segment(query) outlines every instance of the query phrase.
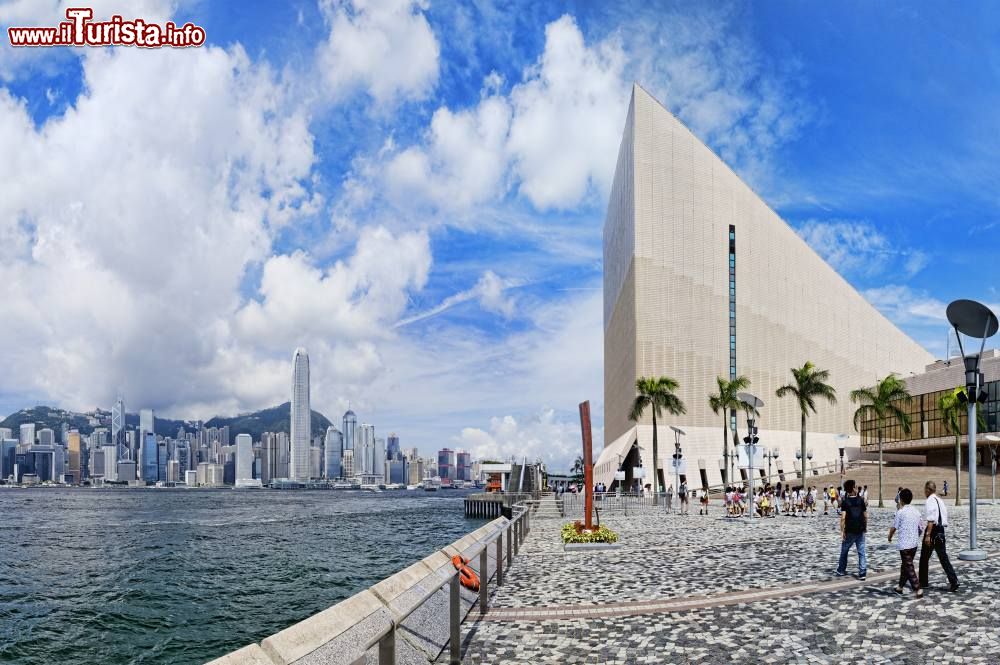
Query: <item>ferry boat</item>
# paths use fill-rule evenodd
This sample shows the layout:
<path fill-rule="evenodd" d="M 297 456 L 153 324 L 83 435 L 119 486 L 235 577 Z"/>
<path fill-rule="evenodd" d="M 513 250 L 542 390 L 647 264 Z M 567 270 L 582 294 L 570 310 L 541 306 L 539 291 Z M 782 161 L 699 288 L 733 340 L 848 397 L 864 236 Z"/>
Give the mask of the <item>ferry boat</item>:
<path fill-rule="evenodd" d="M 380 493 L 383 491 L 376 485 L 366 485 L 364 484 L 359 487 L 363 491 L 367 491 L 376 493 Z"/>
<path fill-rule="evenodd" d="M 440 486 L 440 480 L 432 479 L 426 479 L 423 484 L 424 486 L 424 491 L 429 492 L 434 492 L 438 490 Z"/>

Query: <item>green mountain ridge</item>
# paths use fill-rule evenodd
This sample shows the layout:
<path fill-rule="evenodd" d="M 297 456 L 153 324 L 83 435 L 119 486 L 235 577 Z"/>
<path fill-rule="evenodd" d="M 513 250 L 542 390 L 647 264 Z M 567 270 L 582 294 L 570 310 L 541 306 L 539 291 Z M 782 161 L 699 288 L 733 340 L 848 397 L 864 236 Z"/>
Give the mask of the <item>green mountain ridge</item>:
<path fill-rule="evenodd" d="M 110 412 L 101 410 L 95 412 L 94 416 L 43 405 L 39 405 L 13 413 L 0 421 L 0 428 L 11 428 L 14 438 L 18 437 L 20 424 L 36 423 L 36 430 L 49 428 L 56 432 L 58 441 L 63 422 L 86 435 L 91 434 L 95 428 L 110 425 Z M 256 442 L 264 432 L 290 432 L 290 401 L 280 405 L 261 410 L 229 417 L 217 416 L 203 423 L 203 428 L 229 426 L 231 439 L 235 440 L 236 435 L 242 433 L 250 434 Z M 194 431 L 194 421 L 178 420 L 155 417 L 154 427 L 158 435 L 174 437 L 182 426 L 187 431 Z M 314 410 L 310 413 L 313 436 L 322 435 L 332 423 L 322 414 Z M 139 422 L 138 414 L 126 413 L 126 428 L 136 428 Z M 107 420 L 108 425 L 101 425 L 101 420 Z"/>

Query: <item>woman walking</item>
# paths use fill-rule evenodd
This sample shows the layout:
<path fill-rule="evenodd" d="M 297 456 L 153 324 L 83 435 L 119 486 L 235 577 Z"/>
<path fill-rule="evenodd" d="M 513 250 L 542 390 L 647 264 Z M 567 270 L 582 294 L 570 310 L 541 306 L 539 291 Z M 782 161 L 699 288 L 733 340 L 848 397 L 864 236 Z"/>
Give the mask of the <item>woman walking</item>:
<path fill-rule="evenodd" d="M 894 590 L 897 594 L 902 594 L 908 580 L 917 598 L 922 598 L 924 593 L 920 586 L 917 574 L 914 567 L 914 560 L 919 542 L 920 513 L 917 509 L 910 505 L 913 498 L 912 490 L 905 488 L 899 491 L 898 498 L 901 508 L 897 511 L 894 522 L 888 533 L 888 540 L 891 544 L 894 535 L 898 533 L 897 546 L 901 558 L 900 575 L 898 583 Z"/>

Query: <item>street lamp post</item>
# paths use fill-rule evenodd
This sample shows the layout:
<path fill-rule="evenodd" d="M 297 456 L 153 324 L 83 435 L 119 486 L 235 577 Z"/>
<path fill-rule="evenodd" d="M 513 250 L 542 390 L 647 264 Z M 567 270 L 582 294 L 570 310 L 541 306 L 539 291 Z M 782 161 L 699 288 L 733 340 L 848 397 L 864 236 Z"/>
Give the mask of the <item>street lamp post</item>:
<path fill-rule="evenodd" d="M 779 452 L 777 446 L 772 449 L 765 449 L 765 456 L 768 461 L 768 469 L 767 484 L 771 486 L 772 464 L 772 460 L 776 460 L 778 456 Z"/>
<path fill-rule="evenodd" d="M 754 496 L 753 491 L 753 459 L 758 439 L 757 434 L 758 430 L 754 416 L 765 403 L 759 398 L 749 393 L 738 393 L 737 398 L 745 405 L 747 426 L 747 435 L 744 439 L 747 448 L 749 485 L 748 490 L 748 518 L 753 519 L 754 508 L 753 503 Z"/>
<path fill-rule="evenodd" d="M 839 449 L 840 465 L 841 485 L 843 482 L 843 478 L 845 471 L 844 465 L 845 449 L 844 442 L 850 438 L 847 434 L 838 434 L 833 438 L 840 444 Z"/>
<path fill-rule="evenodd" d="M 985 402 L 987 398 L 984 376 L 980 371 L 980 361 L 986 339 L 996 334 L 1000 326 L 997 316 L 985 305 L 972 300 L 956 300 L 949 304 L 946 311 L 947 318 L 955 330 L 965 369 L 965 391 L 959 393 L 959 400 L 968 402 L 969 492 L 970 526 L 969 531 L 969 548 L 958 553 L 961 560 L 975 561 L 984 560 L 987 556 L 986 552 L 977 547 L 977 493 L 976 482 L 977 402 Z M 979 352 L 966 357 L 959 332 L 982 341 Z"/>
<path fill-rule="evenodd" d="M 814 455 L 812 449 L 807 450 L 807 460 L 811 463 L 812 460 Z M 810 468 L 810 464 L 806 464 L 807 474 Z"/>
<path fill-rule="evenodd" d="M 677 427 L 671 425 L 670 428 L 675 434 L 675 452 L 673 458 L 673 462 L 675 473 L 675 493 L 677 494 L 679 507 L 682 503 L 680 497 L 680 487 L 679 480 L 680 462 L 682 458 L 682 454 L 680 442 L 680 437 L 686 433 L 683 430 Z"/>

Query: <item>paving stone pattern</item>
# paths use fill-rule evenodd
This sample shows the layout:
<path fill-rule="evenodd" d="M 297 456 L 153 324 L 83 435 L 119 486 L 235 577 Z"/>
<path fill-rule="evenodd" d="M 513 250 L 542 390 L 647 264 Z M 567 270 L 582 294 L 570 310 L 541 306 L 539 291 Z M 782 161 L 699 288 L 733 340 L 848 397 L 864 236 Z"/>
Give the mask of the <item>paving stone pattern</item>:
<path fill-rule="evenodd" d="M 473 613 L 464 627 L 464 663 L 618 663 L 703 663 L 967 663 L 1000 664 L 1000 506 L 979 505 L 979 546 L 992 553 L 987 562 L 959 563 L 957 554 L 967 544 L 968 509 L 950 507 L 949 550 L 963 587 L 951 594 L 936 558 L 931 558 L 930 587 L 923 599 L 892 593 L 898 573 L 899 554 L 885 541 L 894 510 L 872 508 L 868 540 L 869 576 L 866 581 L 833 577 L 839 551 L 838 516 L 786 517 L 750 521 L 721 518 L 722 506 L 714 506 L 710 516 L 680 516 L 649 508 L 639 514 L 605 516 L 604 522 L 619 533 L 626 547 L 618 551 L 563 553 L 558 528 L 569 519 L 534 518 L 530 535 L 485 618 Z M 856 576 L 858 559 L 852 551 L 848 570 Z"/>

